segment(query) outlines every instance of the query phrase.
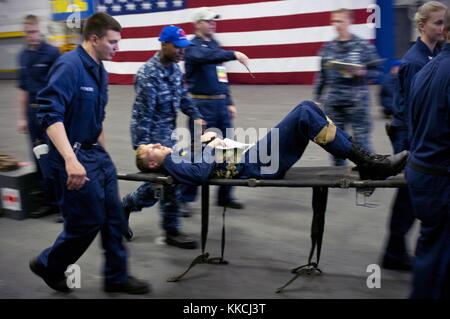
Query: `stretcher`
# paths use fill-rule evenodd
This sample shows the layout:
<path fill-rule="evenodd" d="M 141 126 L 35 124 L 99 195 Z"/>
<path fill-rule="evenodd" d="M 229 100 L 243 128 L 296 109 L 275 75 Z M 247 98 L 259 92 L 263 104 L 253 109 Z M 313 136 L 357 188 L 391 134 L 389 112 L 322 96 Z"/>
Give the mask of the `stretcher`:
<path fill-rule="evenodd" d="M 371 206 L 366 201 L 367 197 L 371 195 L 376 188 L 399 188 L 407 186 L 403 173 L 383 181 L 365 180 L 360 180 L 358 172 L 349 167 L 294 167 L 289 170 L 284 179 L 274 180 L 244 179 L 211 179 L 201 186 L 201 209 L 202 213 L 201 220 L 201 254 L 194 259 L 186 270 L 182 274 L 168 279 L 169 283 L 181 280 L 195 265 L 205 264 L 225 265 L 229 263 L 224 259 L 225 241 L 225 219 L 226 207 L 223 211 L 222 221 L 221 257 L 211 257 L 206 250 L 209 222 L 209 200 L 210 186 L 217 185 L 252 187 L 313 188 L 312 202 L 313 216 L 311 230 L 311 247 L 307 263 L 291 270 L 293 277 L 285 284 L 275 291 L 279 293 L 298 278 L 303 275 L 314 275 L 323 273 L 319 267 L 324 229 L 329 188 L 356 189 L 357 198 L 356 203 L 362 206 Z M 135 174 L 118 174 L 119 180 L 151 182 L 160 186 L 155 188 L 159 196 L 164 196 L 164 185 L 170 185 L 174 183 L 173 177 L 160 174 L 137 173 Z M 357 196 L 362 197 L 361 203 Z"/>

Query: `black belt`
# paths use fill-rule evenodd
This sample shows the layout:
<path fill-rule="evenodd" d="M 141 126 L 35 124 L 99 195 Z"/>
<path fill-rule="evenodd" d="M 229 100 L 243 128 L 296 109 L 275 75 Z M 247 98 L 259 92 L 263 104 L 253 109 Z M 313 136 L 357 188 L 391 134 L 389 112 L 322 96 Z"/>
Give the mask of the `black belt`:
<path fill-rule="evenodd" d="M 100 146 L 100 144 L 98 143 L 79 143 L 81 144 L 80 147 L 82 149 L 90 149 L 99 148 Z"/>
<path fill-rule="evenodd" d="M 450 176 L 450 172 L 447 168 L 443 167 L 434 166 L 432 167 L 428 167 L 409 161 L 408 165 L 413 169 L 424 174 L 426 174 L 436 176 Z"/>

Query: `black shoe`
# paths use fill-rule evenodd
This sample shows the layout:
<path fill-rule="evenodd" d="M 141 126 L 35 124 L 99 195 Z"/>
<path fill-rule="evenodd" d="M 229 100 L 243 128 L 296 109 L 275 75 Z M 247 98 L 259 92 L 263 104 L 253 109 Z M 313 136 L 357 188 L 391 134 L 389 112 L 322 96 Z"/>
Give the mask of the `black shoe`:
<path fill-rule="evenodd" d="M 347 158 L 356 164 L 361 178 L 363 180 L 371 179 L 372 180 L 383 180 L 391 176 L 395 176 L 403 170 L 406 164 L 409 153 L 407 150 L 394 155 L 384 155 L 372 154 L 365 150 L 361 147 L 354 143 L 353 142 L 352 152 Z"/>
<path fill-rule="evenodd" d="M 49 287 L 57 291 L 67 293 L 71 292 L 72 290 L 68 287 L 66 282 L 66 278 L 52 279 L 50 277 L 47 273 L 46 269 L 38 262 L 36 258 L 34 258 L 30 261 L 29 266 L 32 272 L 36 275 L 42 278 Z"/>
<path fill-rule="evenodd" d="M 191 206 L 188 202 L 179 202 L 179 207 L 180 213 L 181 213 L 183 217 L 188 218 L 192 216 L 193 214 L 193 210 Z"/>
<path fill-rule="evenodd" d="M 126 231 L 124 231 L 123 235 L 125 239 L 129 242 L 131 242 L 133 238 L 134 234 L 130 227 L 128 226 Z"/>
<path fill-rule="evenodd" d="M 219 201 L 217 204 L 218 206 L 225 207 L 233 209 L 244 209 L 245 205 L 241 203 L 234 200 L 231 200 L 227 202 Z"/>
<path fill-rule="evenodd" d="M 127 282 L 121 283 L 104 283 L 104 291 L 110 293 L 115 292 L 131 294 L 146 294 L 151 291 L 151 287 L 146 281 L 140 280 L 132 276 L 128 276 Z"/>
<path fill-rule="evenodd" d="M 166 234 L 166 244 L 180 248 L 187 249 L 196 249 L 198 246 L 197 242 L 193 239 L 187 235 L 182 233 L 179 231 L 167 231 Z"/>
<path fill-rule="evenodd" d="M 123 205 L 123 210 L 126 221 L 127 226 L 126 227 L 123 231 L 123 234 L 122 234 L 124 237 L 128 242 L 132 241 L 133 236 L 134 236 L 133 232 L 129 226 L 129 219 L 131 212 L 131 210 L 124 206 Z"/>
<path fill-rule="evenodd" d="M 30 217 L 33 218 L 38 218 L 53 214 L 54 213 L 54 209 L 50 206 L 40 206 L 36 211 L 30 212 Z"/>
<path fill-rule="evenodd" d="M 404 258 L 401 260 L 394 260 L 390 258 L 385 257 L 383 260 L 382 264 L 382 268 L 390 270 L 406 271 L 408 272 L 412 271 L 413 267 L 413 263 L 411 259 L 412 258 Z"/>
<path fill-rule="evenodd" d="M 58 223 L 62 223 L 64 222 L 64 218 L 63 218 L 62 214 L 60 214 L 55 218 L 55 222 Z"/>

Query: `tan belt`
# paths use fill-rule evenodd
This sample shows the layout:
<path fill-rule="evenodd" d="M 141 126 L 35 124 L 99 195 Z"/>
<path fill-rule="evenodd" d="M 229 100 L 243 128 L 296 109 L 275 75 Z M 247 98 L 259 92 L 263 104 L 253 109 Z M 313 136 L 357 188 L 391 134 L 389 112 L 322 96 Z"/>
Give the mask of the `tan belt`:
<path fill-rule="evenodd" d="M 191 94 L 191 97 L 194 99 L 208 99 L 217 100 L 226 99 L 226 95 L 225 94 L 215 95 L 203 95 Z"/>
<path fill-rule="evenodd" d="M 39 104 L 35 103 L 30 104 L 30 107 L 33 108 L 38 108 L 39 106 Z"/>

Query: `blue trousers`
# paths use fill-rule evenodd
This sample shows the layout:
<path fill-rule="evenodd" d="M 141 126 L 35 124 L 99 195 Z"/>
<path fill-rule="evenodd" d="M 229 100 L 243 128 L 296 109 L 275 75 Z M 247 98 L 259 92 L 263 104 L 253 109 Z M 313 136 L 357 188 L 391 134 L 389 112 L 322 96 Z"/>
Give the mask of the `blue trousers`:
<path fill-rule="evenodd" d="M 180 186 L 172 185 L 168 185 L 164 187 L 164 193 L 160 201 L 161 227 L 166 231 L 172 231 L 177 230 L 181 227 L 180 218 L 180 213 L 177 201 L 177 188 Z M 147 182 L 139 186 L 137 190 L 125 196 L 122 202 L 123 207 L 131 212 L 135 212 L 140 211 L 144 208 L 151 207 L 159 200 L 155 198 L 155 193 L 152 187 L 152 183 Z"/>
<path fill-rule="evenodd" d="M 233 127 L 228 110 L 228 106 L 225 99 L 221 100 L 212 100 L 194 99 L 193 102 L 194 102 L 203 118 L 207 123 L 207 128 L 216 128 L 220 130 L 224 139 L 226 136 L 226 129 Z M 179 189 L 180 193 L 179 199 L 183 202 L 194 202 L 197 196 L 198 187 L 184 185 L 180 185 Z M 220 186 L 218 190 L 218 201 L 222 203 L 226 203 L 232 200 L 232 186 Z M 189 119 L 189 126 L 191 133 L 191 137 L 194 138 L 194 125 L 193 120 Z M 228 136 L 228 138 L 233 138 L 233 136 Z"/>
<path fill-rule="evenodd" d="M 397 192 L 392 208 L 389 228 L 390 230 L 389 237 L 387 241 L 384 258 L 397 262 L 401 262 L 409 258 L 409 256 L 406 244 L 405 237 L 414 223 L 415 219 L 415 215 L 413 209 L 408 188 L 400 188 Z M 392 136 L 391 136 L 394 153 L 398 153 L 409 149 L 408 134 L 407 130 L 394 129 Z"/>
<path fill-rule="evenodd" d="M 361 101 L 357 104 L 353 105 L 353 104 L 344 106 L 342 105 L 335 105 L 331 103 L 325 103 L 325 111 L 327 114 L 333 121 L 337 127 L 346 132 L 347 126 L 351 126 L 352 134 L 355 141 L 369 151 L 372 151 L 370 140 L 370 134 L 372 126 L 370 118 L 370 110 L 368 101 Z M 338 157 L 334 157 L 334 162 L 336 166 L 342 166 L 345 164 L 345 160 Z"/>
<path fill-rule="evenodd" d="M 101 232 L 102 245 L 105 252 L 104 275 L 106 283 L 120 283 L 126 281 L 128 276 L 127 269 L 127 252 L 122 241 L 122 235 L 126 225 L 118 190 L 117 173 L 110 157 L 102 148 L 98 148 L 79 151 L 77 157 L 86 170 L 89 179 L 79 191 L 68 190 L 66 185 L 67 177 L 64 166 L 60 164 L 54 168 L 54 180 L 58 183 L 57 192 L 61 210 L 64 217 L 64 228 L 52 246 L 43 251 L 37 259 L 55 279 L 63 278 L 64 273 L 69 265 L 75 263 L 88 248 L 98 233 Z"/>
<path fill-rule="evenodd" d="M 241 171 L 240 178 L 280 179 L 284 177 L 287 171 L 300 159 L 306 148 L 310 140 L 314 140 L 319 133 L 328 123 L 324 112 L 314 103 L 310 101 L 305 101 L 296 107 L 273 129 L 264 137 L 257 142 L 245 155 L 245 160 L 243 170 Z M 352 149 L 352 143 L 349 136 L 343 130 L 337 129 L 335 139 L 331 142 L 322 146 L 326 151 L 336 156 L 343 158 L 347 158 Z M 263 158 L 266 152 L 261 153 L 260 150 L 267 150 L 267 154 L 278 154 L 278 157 L 268 161 Z M 278 152 L 271 147 L 273 146 L 278 147 Z M 251 158 L 256 154 L 256 160 Z M 278 164 L 274 163 L 274 160 L 278 161 Z"/>
<path fill-rule="evenodd" d="M 29 138 L 30 148 L 30 152 L 34 160 L 38 179 L 38 183 L 40 190 L 44 195 L 42 199 L 44 205 L 50 205 L 57 206 L 56 192 L 54 182 L 49 176 L 44 176 L 39 164 L 33 152 L 33 148 L 36 146 L 47 143 L 48 139 L 46 133 L 43 128 L 39 124 L 36 115 L 36 109 L 29 105 L 27 111 L 27 119 Z"/>
<path fill-rule="evenodd" d="M 417 299 L 450 299 L 450 176 L 434 176 L 418 172 L 407 166 L 406 173 L 406 177 L 410 193 L 416 216 L 421 222 L 420 236 L 417 242 L 413 274 L 413 285 L 411 298 Z"/>

